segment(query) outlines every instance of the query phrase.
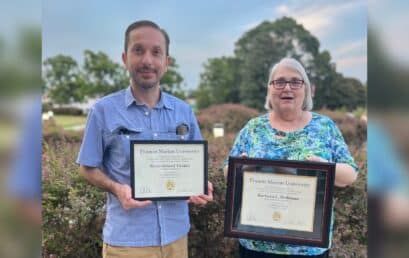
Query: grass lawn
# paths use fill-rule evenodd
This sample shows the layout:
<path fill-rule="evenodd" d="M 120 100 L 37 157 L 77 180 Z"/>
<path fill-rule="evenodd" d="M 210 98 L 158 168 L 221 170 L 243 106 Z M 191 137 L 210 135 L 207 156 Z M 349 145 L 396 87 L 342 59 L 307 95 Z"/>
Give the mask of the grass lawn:
<path fill-rule="evenodd" d="M 11 122 L 6 122 L 0 121 L 0 152 L 4 150 L 10 150 L 15 144 L 19 133 L 21 128 L 20 128 L 15 124 L 9 123 Z"/>
<path fill-rule="evenodd" d="M 54 118 L 55 122 L 56 120 L 57 125 L 61 126 L 65 129 L 69 129 L 73 127 L 78 126 L 85 125 L 86 121 L 86 116 L 81 116 L 63 115 L 55 115 Z"/>

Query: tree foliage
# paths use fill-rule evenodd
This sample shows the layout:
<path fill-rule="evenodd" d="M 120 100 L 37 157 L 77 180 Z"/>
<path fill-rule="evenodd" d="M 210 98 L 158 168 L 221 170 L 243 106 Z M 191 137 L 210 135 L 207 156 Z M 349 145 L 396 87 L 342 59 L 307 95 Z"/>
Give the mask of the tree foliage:
<path fill-rule="evenodd" d="M 177 97 L 184 99 L 186 96 L 181 84 L 183 82 L 183 78 L 179 73 L 177 70 L 179 66 L 176 62 L 175 58 L 171 57 L 170 58 L 170 63 L 167 71 L 164 75 L 161 80 L 161 89 L 166 92 L 171 94 Z"/>
<path fill-rule="evenodd" d="M 120 64 L 116 63 L 109 58 L 106 54 L 100 51 L 96 53 L 89 50 L 84 50 L 84 66 L 83 66 L 85 81 L 87 82 L 87 86 L 84 90 L 83 95 L 88 96 L 93 96 L 97 97 L 105 95 L 119 90 L 129 83 L 129 79 L 127 78 L 125 70 Z"/>
<path fill-rule="evenodd" d="M 201 74 L 201 80 L 198 91 L 196 93 L 197 103 L 199 108 L 207 107 L 211 104 L 218 104 L 228 102 L 235 103 L 239 103 L 239 92 L 240 74 L 237 69 L 238 65 L 238 59 L 229 57 L 223 57 L 219 58 L 210 58 L 207 63 L 204 64 L 205 72 Z"/>
<path fill-rule="evenodd" d="M 235 44 L 234 57 L 211 58 L 204 66 L 204 71 L 201 75 L 201 80 L 196 94 L 200 107 L 206 107 L 212 104 L 228 102 L 241 103 L 259 110 L 263 109 L 267 86 L 269 71 L 274 64 L 284 57 L 292 57 L 300 61 L 305 68 L 312 83 L 316 88 L 315 108 L 320 108 L 324 106 L 331 108 L 345 107 L 352 110 L 359 105 L 364 105 L 366 90 L 358 80 L 348 79 L 337 73 L 335 67 L 331 62 L 331 57 L 328 51 L 319 51 L 320 44 L 317 38 L 292 18 L 284 17 L 273 22 L 265 21 L 245 33 Z"/>
<path fill-rule="evenodd" d="M 69 56 L 62 55 L 58 55 L 44 61 L 44 76 L 46 91 L 48 95 L 55 103 L 60 104 L 65 104 L 76 101 L 82 101 L 83 99 L 82 91 L 81 89 L 83 85 L 81 82 L 81 76 L 77 62 L 73 58 Z"/>
<path fill-rule="evenodd" d="M 85 49 L 83 65 L 79 66 L 77 62 L 72 57 L 64 55 L 58 55 L 46 59 L 43 63 L 44 70 L 43 79 L 45 82 L 45 92 L 55 104 L 68 104 L 74 102 L 84 102 L 87 98 L 100 97 L 106 95 L 124 88 L 129 84 L 129 78 L 125 70 L 122 65 L 115 62 L 108 57 L 108 55 L 101 51 L 95 52 Z M 162 90 L 180 97 L 184 97 L 184 92 L 181 87 L 183 78 L 177 70 L 178 66 L 175 59 L 171 57 L 171 61 L 167 72 L 161 81 Z"/>

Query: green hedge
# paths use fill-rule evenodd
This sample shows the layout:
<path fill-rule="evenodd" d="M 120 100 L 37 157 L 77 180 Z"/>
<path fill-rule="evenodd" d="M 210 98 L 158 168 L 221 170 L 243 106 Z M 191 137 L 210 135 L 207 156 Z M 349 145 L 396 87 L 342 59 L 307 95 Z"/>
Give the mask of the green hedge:
<path fill-rule="evenodd" d="M 44 144 L 43 167 L 43 199 L 42 207 L 43 225 L 42 244 L 44 258 L 50 254 L 55 254 L 59 257 L 100 257 L 102 243 L 101 238 L 101 231 L 105 215 L 104 213 L 105 193 L 90 185 L 78 174 L 78 167 L 74 162 L 79 147 L 79 143 L 75 143 L 56 141 L 49 144 Z"/>

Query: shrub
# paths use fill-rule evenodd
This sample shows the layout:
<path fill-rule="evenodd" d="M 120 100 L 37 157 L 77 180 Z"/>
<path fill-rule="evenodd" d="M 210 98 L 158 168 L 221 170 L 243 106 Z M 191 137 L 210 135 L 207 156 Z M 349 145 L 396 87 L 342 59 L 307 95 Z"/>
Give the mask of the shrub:
<path fill-rule="evenodd" d="M 53 108 L 54 115 L 76 115 L 74 116 L 80 115 L 84 115 L 84 113 L 82 109 L 73 107 L 57 107 Z"/>
<path fill-rule="evenodd" d="M 105 194 L 96 188 L 89 185 L 79 174 L 78 167 L 75 163 L 76 154 L 79 147 L 78 143 L 60 143 L 48 145 L 44 143 L 43 164 L 43 194 L 42 203 L 43 229 L 42 240 L 43 256 L 47 257 L 52 254 L 58 257 L 100 257 L 102 244 L 101 235 L 101 230 L 104 219 L 104 210 Z"/>
<path fill-rule="evenodd" d="M 368 243 L 367 238 L 368 229 L 367 222 L 367 187 L 366 189 L 367 171 L 366 144 L 361 145 L 363 146 L 351 146 L 351 154 L 353 155 L 358 166 L 359 174 L 357 179 L 352 186 L 341 188 L 335 188 L 334 196 L 335 208 L 335 218 L 333 240 L 331 254 L 335 257 L 367 257 L 367 249 L 366 247 Z"/>
<path fill-rule="evenodd" d="M 58 126 L 53 118 L 50 119 L 45 121 L 43 121 L 42 128 L 43 142 L 49 143 L 54 142 L 81 142 L 83 135 L 83 131 L 72 131 L 74 130 L 68 131 L 64 130 L 61 126 Z"/>
<path fill-rule="evenodd" d="M 44 113 L 52 110 L 52 103 L 48 102 L 42 102 L 42 112 Z"/>
<path fill-rule="evenodd" d="M 214 123 L 224 123 L 224 133 L 237 133 L 250 119 L 259 115 L 260 113 L 255 109 L 250 108 L 243 105 L 237 104 L 221 104 L 219 105 L 213 105 L 207 108 L 202 110 L 198 113 L 197 118 L 201 131 L 204 136 L 210 136 L 212 133 Z"/>

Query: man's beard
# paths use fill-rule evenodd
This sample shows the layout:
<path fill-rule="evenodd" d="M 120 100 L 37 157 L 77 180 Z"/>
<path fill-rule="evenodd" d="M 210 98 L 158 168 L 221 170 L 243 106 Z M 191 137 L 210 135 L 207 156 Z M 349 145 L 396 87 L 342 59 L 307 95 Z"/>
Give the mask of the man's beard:
<path fill-rule="evenodd" d="M 139 87 L 146 90 L 154 88 L 155 86 L 159 84 L 159 80 L 155 77 L 145 80 L 142 76 L 141 73 L 144 71 L 148 71 L 152 72 L 156 75 L 158 71 L 155 69 L 143 67 L 138 69 L 137 69 L 132 73 L 131 74 L 131 79 L 134 84 Z"/>

